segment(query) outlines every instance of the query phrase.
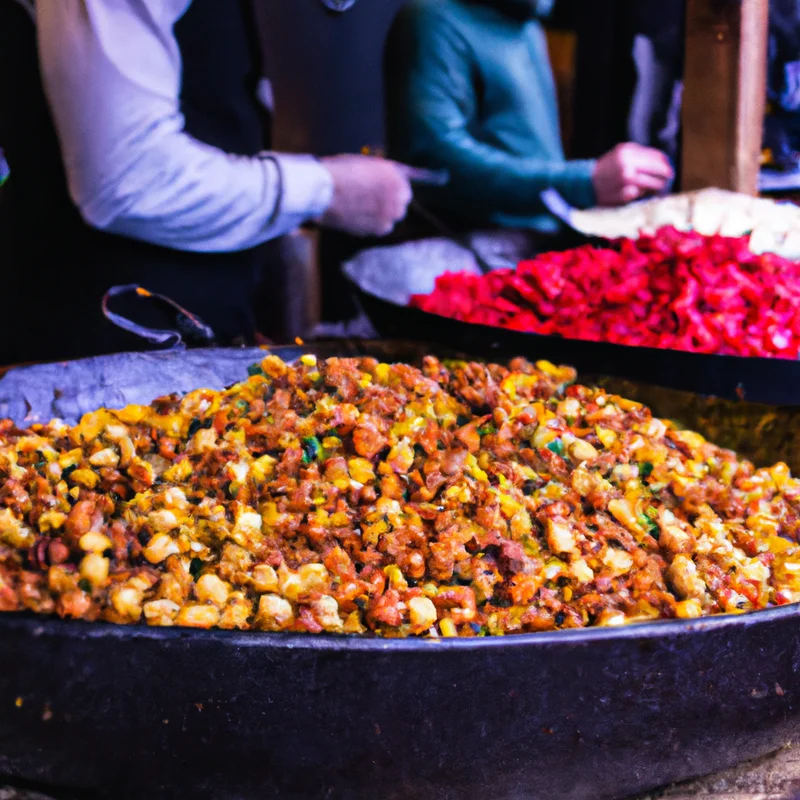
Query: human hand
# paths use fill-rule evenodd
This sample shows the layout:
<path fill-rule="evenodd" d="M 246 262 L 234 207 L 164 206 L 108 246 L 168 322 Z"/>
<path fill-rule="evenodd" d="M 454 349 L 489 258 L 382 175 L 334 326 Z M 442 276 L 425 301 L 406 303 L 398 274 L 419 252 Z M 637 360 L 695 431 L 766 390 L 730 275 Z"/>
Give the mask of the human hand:
<path fill-rule="evenodd" d="M 665 189 L 674 176 L 674 172 L 666 155 L 660 151 L 633 143 L 624 143 L 616 147 L 597 161 L 592 179 L 599 206 L 617 206 L 632 202 L 648 194 L 655 194 Z"/>
<path fill-rule="evenodd" d="M 389 160 L 365 155 L 340 155 L 322 159 L 322 164 L 333 174 L 334 192 L 330 206 L 320 221 L 321 225 L 359 236 L 384 236 L 390 233 L 398 222 L 404 218 L 412 196 L 411 184 L 401 166 Z"/>

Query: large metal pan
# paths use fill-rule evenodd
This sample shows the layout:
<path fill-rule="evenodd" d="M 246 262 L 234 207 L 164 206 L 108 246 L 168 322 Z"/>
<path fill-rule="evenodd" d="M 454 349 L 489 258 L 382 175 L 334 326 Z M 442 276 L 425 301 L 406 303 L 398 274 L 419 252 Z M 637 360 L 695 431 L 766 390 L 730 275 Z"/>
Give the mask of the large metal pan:
<path fill-rule="evenodd" d="M 666 783 L 712 772 L 780 747 L 800 733 L 800 607 L 790 606 L 749 615 L 606 629 L 461 640 L 406 640 L 145 628 L 79 623 L 11 614 L 0 615 L 0 780 L 28 783 L 66 797 L 259 799 L 332 798 L 379 800 L 507 800 L 617 798 Z M 13 371 L 0 380 L 0 407 L 30 418 L 43 418 L 60 409 L 70 418 L 104 400 L 111 406 L 148 400 L 171 389 L 227 385 L 261 352 L 219 350 L 121 356 Z M 385 359 L 415 360 L 428 347 L 380 344 L 307 348 L 322 356 L 362 352 Z M 274 350 L 288 360 L 302 352 L 297 347 Z"/>
<path fill-rule="evenodd" d="M 363 251 L 342 267 L 378 333 L 389 338 L 411 338 L 456 346 L 471 352 L 498 357 L 522 354 L 575 365 L 583 373 L 608 375 L 663 387 L 732 400 L 745 398 L 754 403 L 800 406 L 800 361 L 710 355 L 585 341 L 513 331 L 489 326 L 470 324 L 409 308 L 408 303 L 412 294 L 432 292 L 436 277 L 447 271 L 480 272 L 476 260 L 470 250 L 446 239 L 430 239 Z M 531 254 L 532 240 L 518 233 L 498 233 L 482 236 L 482 252 L 498 254 L 493 263 L 507 265 Z"/>

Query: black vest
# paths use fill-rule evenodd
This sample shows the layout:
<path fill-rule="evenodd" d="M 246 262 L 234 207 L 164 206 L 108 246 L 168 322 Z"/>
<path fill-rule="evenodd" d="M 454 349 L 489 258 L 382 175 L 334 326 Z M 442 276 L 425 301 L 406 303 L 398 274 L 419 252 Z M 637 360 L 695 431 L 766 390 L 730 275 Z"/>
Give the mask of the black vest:
<path fill-rule="evenodd" d="M 38 62 L 35 28 L 25 11 L 13 0 L 0 0 L 0 141 L 12 173 L 0 192 L 0 265 L 2 269 L 4 333 L 0 337 L 0 365 L 30 360 L 51 360 L 142 348 L 143 342 L 108 323 L 100 312 L 101 297 L 111 285 L 135 283 L 169 296 L 204 319 L 216 331 L 219 344 L 251 339 L 256 327 L 252 301 L 264 262 L 264 248 L 224 254 L 198 254 L 177 251 L 95 231 L 85 224 L 69 198 L 58 143 L 41 84 Z M 252 25 L 242 0 L 195 0 L 175 28 L 184 66 L 181 105 L 188 133 L 203 142 L 236 154 L 253 155 L 267 147 L 268 120 L 255 95 L 260 66 Z M 160 328 L 172 322 L 155 309 L 136 302 L 135 309 L 115 308 L 146 325 Z"/>

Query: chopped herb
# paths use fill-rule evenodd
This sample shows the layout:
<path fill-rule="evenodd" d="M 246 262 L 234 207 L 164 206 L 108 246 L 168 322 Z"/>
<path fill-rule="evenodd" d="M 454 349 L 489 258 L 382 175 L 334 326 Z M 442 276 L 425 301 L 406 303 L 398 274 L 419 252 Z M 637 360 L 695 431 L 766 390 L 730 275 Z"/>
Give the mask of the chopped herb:
<path fill-rule="evenodd" d="M 249 411 L 250 405 L 248 402 L 242 399 L 238 399 L 235 404 L 235 407 L 243 413 L 247 413 Z"/>
<path fill-rule="evenodd" d="M 316 436 L 303 438 L 303 463 L 309 464 L 316 460 L 320 455 L 322 451 L 322 446 Z"/>
<path fill-rule="evenodd" d="M 260 364 L 255 362 L 254 364 L 250 365 L 247 370 L 250 377 L 261 375 L 262 376 L 266 376 Z"/>
<path fill-rule="evenodd" d="M 86 593 L 91 593 L 92 589 L 91 585 L 89 581 L 85 579 L 79 579 L 78 585 L 81 590 Z"/>
<path fill-rule="evenodd" d="M 47 462 L 46 460 L 41 460 L 36 462 L 35 461 L 34 467 L 37 469 L 44 468 L 42 467 L 46 466 Z"/>
<path fill-rule="evenodd" d="M 655 521 L 645 514 L 640 514 L 637 518 L 637 522 L 654 538 L 658 540 L 660 532 L 659 525 Z"/>
<path fill-rule="evenodd" d="M 490 423 L 479 428 L 477 432 L 480 436 L 484 436 L 494 434 L 496 431 L 494 424 Z"/>
<path fill-rule="evenodd" d="M 190 563 L 189 572 L 193 579 L 197 580 L 203 568 L 204 563 L 201 559 L 197 558 L 193 558 Z"/>
<path fill-rule="evenodd" d="M 529 556 L 537 556 L 540 552 L 540 548 L 536 539 L 528 534 L 524 533 L 521 540 L 524 552 Z"/>
<path fill-rule="evenodd" d="M 653 471 L 654 467 L 652 463 L 646 462 L 641 464 L 639 470 L 641 479 L 646 480 L 650 476 Z"/>
<path fill-rule="evenodd" d="M 67 480 L 73 472 L 77 469 L 77 465 L 71 465 L 67 467 L 62 471 L 62 479 Z"/>
<path fill-rule="evenodd" d="M 559 456 L 562 456 L 564 452 L 564 445 L 561 439 L 556 439 L 547 445 L 547 449 Z"/>
<path fill-rule="evenodd" d="M 472 419 L 468 416 L 459 415 L 457 418 L 457 425 L 459 428 L 464 426 L 468 424 Z"/>

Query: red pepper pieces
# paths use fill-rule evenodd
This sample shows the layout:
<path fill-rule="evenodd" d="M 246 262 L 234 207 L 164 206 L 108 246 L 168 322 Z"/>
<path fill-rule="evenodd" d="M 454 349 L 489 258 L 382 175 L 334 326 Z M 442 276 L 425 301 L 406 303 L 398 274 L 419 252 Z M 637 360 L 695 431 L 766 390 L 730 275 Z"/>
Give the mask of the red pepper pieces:
<path fill-rule="evenodd" d="M 621 239 L 605 250 L 589 246 L 563 252 L 547 253 L 520 263 L 515 270 L 501 269 L 484 276 L 447 273 L 437 279 L 434 292 L 413 297 L 410 305 L 425 311 L 469 322 L 540 334 L 629 345 L 732 355 L 797 359 L 800 354 L 800 264 L 772 254 L 756 255 L 749 250 L 747 237 L 704 236 L 663 227 L 657 234 L 635 240 Z"/>

